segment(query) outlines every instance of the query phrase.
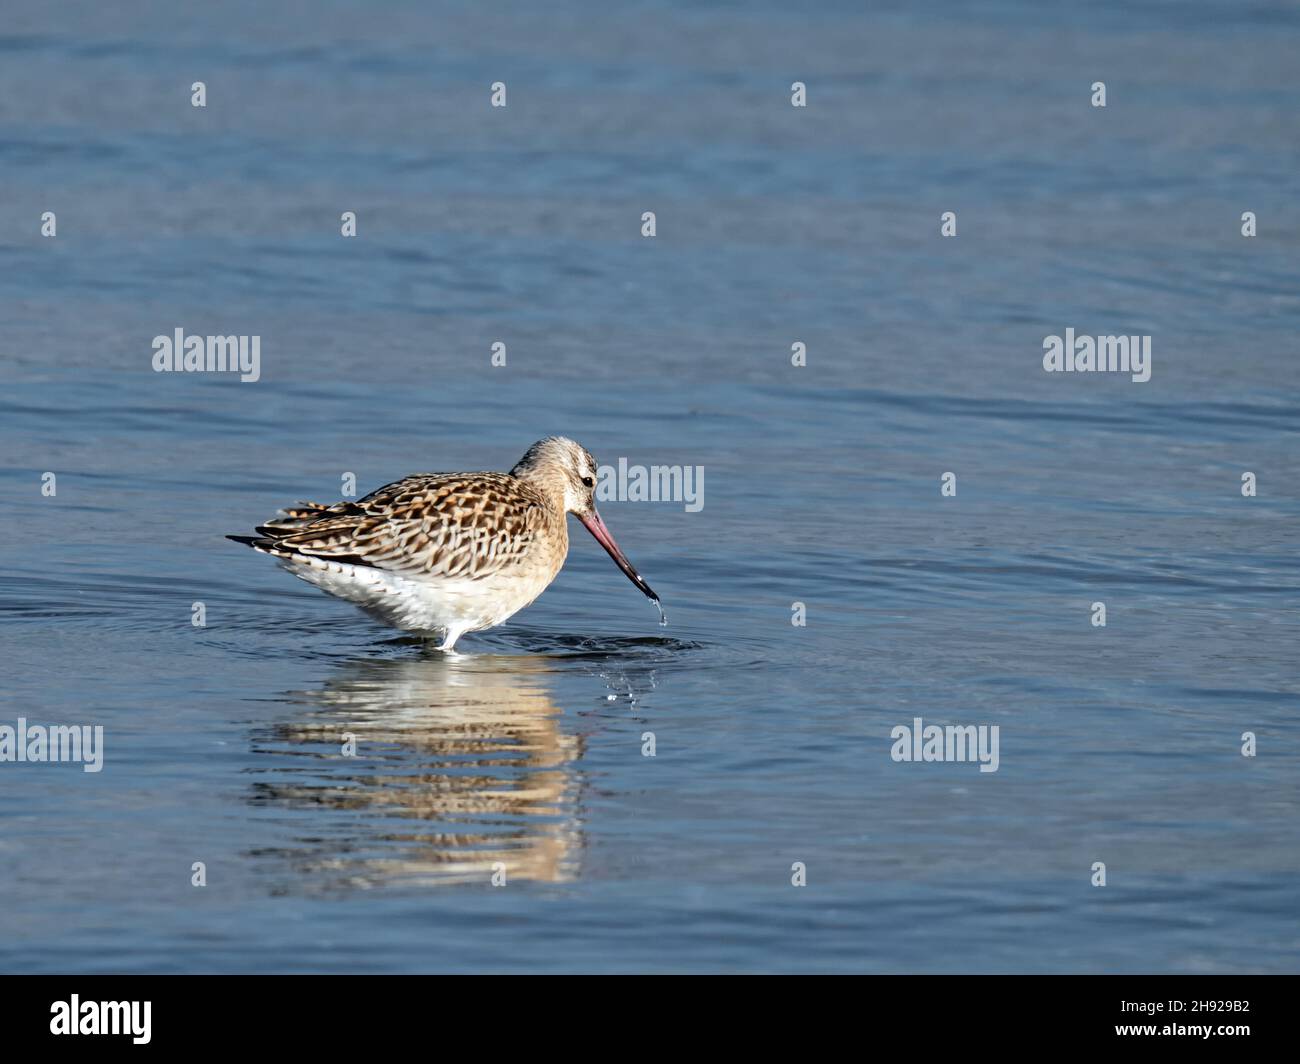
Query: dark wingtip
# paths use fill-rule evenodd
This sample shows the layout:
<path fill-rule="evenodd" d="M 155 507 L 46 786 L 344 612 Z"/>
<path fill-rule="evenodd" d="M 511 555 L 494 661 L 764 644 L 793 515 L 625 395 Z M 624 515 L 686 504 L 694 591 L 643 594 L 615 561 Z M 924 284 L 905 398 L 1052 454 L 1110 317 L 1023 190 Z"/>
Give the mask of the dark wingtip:
<path fill-rule="evenodd" d="M 263 541 L 262 537 L 237 535 L 226 535 L 225 538 L 255 548 L 259 546 Z"/>

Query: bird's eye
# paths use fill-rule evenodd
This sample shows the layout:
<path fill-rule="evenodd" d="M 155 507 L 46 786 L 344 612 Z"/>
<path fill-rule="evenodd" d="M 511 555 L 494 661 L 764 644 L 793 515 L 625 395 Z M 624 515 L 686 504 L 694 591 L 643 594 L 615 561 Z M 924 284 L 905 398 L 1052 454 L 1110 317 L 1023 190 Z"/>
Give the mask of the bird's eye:
<path fill-rule="evenodd" d="M 590 477 L 583 477 L 582 482 L 585 486 L 590 488 L 594 486 L 594 480 Z"/>

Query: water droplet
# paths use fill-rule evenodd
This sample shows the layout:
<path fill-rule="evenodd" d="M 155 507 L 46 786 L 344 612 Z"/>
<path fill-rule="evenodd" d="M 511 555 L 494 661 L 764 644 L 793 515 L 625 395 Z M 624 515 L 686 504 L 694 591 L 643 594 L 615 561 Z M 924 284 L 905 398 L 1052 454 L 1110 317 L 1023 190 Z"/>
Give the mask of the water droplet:
<path fill-rule="evenodd" d="M 658 609 L 660 617 L 659 623 L 661 627 L 666 627 L 668 623 L 664 609 L 659 599 L 656 598 L 652 600 Z"/>

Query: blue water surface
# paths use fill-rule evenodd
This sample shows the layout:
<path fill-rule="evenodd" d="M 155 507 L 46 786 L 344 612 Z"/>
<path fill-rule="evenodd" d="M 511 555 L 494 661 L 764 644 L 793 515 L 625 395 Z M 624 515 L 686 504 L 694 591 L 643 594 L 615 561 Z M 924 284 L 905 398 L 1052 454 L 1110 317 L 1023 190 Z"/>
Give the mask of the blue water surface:
<path fill-rule="evenodd" d="M 0 636 L 5 666 L 0 721 L 103 725 L 105 766 L 0 763 L 0 970 L 28 972 L 1296 971 L 1300 947 L 1300 749 L 1298 661 L 1300 12 L 1290 3 L 661 3 L 61 3 L 9 3 L 0 33 Z M 227 540 L 295 499 L 336 500 L 350 472 L 361 493 L 418 470 L 508 469 L 538 436 L 572 435 L 605 462 L 702 466 L 705 503 L 609 501 L 603 516 L 668 608 L 668 628 L 575 523 L 569 565 L 536 605 L 447 658 L 380 626 Z M 1152 379 L 1042 371 L 1043 338 L 1065 331 L 1152 337 Z M 152 371 L 152 341 L 174 332 L 261 336 L 260 379 Z M 1000 728 L 1000 766 L 893 761 L 891 731 L 915 720 Z"/>

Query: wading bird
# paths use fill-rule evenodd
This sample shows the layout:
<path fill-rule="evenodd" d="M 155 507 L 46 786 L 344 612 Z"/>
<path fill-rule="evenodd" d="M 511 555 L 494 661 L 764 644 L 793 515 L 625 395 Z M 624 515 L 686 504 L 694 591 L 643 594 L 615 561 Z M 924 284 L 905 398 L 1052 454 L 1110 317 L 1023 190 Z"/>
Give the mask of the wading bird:
<path fill-rule="evenodd" d="M 567 513 L 575 514 L 633 583 L 662 610 L 659 599 L 618 547 L 594 505 L 597 463 L 585 448 L 565 437 L 549 437 L 534 443 L 509 473 L 486 472 L 417 474 L 387 485 L 358 500 L 325 505 L 305 502 L 282 511 L 251 535 L 226 537 L 277 558 L 291 573 L 401 629 L 440 638 L 438 649 L 450 651 L 463 633 L 495 627 L 535 600 L 560 572 L 568 552 Z"/>

